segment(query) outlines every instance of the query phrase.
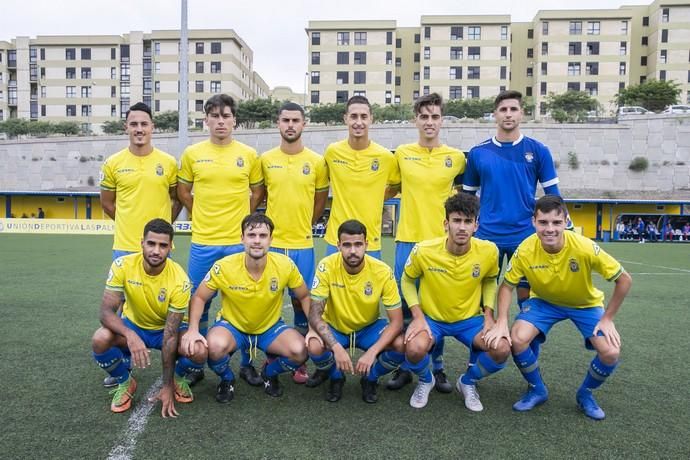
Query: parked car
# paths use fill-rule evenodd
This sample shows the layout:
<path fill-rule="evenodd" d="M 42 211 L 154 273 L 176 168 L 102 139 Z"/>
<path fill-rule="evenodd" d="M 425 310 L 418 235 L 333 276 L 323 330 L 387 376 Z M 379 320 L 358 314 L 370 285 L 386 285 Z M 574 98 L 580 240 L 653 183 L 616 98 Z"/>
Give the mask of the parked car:
<path fill-rule="evenodd" d="M 690 114 L 690 105 L 670 105 L 665 109 L 663 113 L 666 114 Z"/>
<path fill-rule="evenodd" d="M 456 123 L 462 121 L 458 117 L 450 115 L 446 115 L 444 116 L 443 117 L 443 121 L 446 122 L 452 123 Z"/>
<path fill-rule="evenodd" d="M 622 106 L 624 107 L 619 107 L 618 116 L 637 115 L 644 115 L 654 113 L 642 107 L 636 106 Z"/>
<path fill-rule="evenodd" d="M 488 112 L 490 113 L 484 113 L 483 115 L 483 119 L 487 121 L 495 121 L 495 117 L 493 112 Z"/>

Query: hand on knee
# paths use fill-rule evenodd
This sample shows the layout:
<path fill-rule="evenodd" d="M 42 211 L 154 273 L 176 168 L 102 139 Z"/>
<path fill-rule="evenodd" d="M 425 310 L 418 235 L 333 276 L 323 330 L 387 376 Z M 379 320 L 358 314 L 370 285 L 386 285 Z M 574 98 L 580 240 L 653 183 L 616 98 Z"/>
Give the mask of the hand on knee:
<path fill-rule="evenodd" d="M 104 353 L 113 346 L 114 334 L 106 328 L 100 327 L 94 334 L 92 338 L 92 350 L 96 353 Z"/>
<path fill-rule="evenodd" d="M 598 353 L 600 361 L 607 365 L 612 365 L 618 361 L 620 354 L 620 349 L 612 346 L 607 349 L 601 351 Z"/>

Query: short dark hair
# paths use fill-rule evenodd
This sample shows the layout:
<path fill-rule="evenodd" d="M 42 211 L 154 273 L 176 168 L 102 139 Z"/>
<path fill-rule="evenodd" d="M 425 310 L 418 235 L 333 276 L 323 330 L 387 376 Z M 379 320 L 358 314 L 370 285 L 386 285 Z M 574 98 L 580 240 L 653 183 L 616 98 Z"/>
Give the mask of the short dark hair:
<path fill-rule="evenodd" d="M 535 218 L 537 211 L 541 211 L 543 213 L 550 213 L 551 211 L 558 210 L 557 214 L 567 215 L 567 208 L 563 198 L 557 195 L 544 195 L 536 201 L 534 214 Z"/>
<path fill-rule="evenodd" d="M 415 101 L 414 106 L 414 112 L 415 116 L 420 115 L 422 107 L 433 106 L 438 106 L 441 108 L 441 112 L 443 112 L 444 105 L 443 101 L 442 96 L 435 92 L 430 94 L 420 97 Z"/>
<path fill-rule="evenodd" d="M 128 118 L 129 114 L 133 111 L 141 111 L 147 113 L 151 119 L 152 120 L 153 120 L 152 113 L 150 107 L 146 104 L 142 102 L 138 102 L 131 106 L 130 106 L 126 113 L 125 121 Z"/>
<path fill-rule="evenodd" d="M 348 111 L 350 106 L 354 104 L 362 104 L 367 105 L 371 114 L 372 108 L 370 103 L 368 99 L 364 96 L 358 95 L 356 95 L 349 98 L 346 104 L 346 112 Z"/>
<path fill-rule="evenodd" d="M 494 109 L 495 111 L 503 100 L 514 99 L 518 100 L 521 107 L 522 105 L 522 93 L 516 90 L 504 90 L 499 93 L 496 97 L 494 101 Z"/>
<path fill-rule="evenodd" d="M 246 230 L 255 228 L 260 225 L 266 225 L 269 229 L 269 234 L 273 235 L 272 234 L 274 229 L 274 224 L 272 220 L 266 215 L 261 213 L 256 212 L 246 216 L 241 223 L 242 235 L 244 235 Z"/>
<path fill-rule="evenodd" d="M 300 105 L 296 103 L 292 102 L 286 102 L 279 108 L 278 113 L 278 117 L 280 117 L 281 113 L 284 111 L 298 111 L 301 113 L 303 120 L 305 117 L 305 113 L 304 108 Z"/>
<path fill-rule="evenodd" d="M 445 217 L 447 221 L 452 212 L 463 214 L 468 217 L 475 218 L 479 215 L 479 201 L 476 196 L 466 193 L 457 193 L 447 199 L 444 205 L 445 209 Z"/>
<path fill-rule="evenodd" d="M 339 241 L 342 234 L 352 235 L 356 235 L 363 234 L 366 240 L 367 235 L 367 231 L 366 226 L 359 221 L 355 219 L 351 219 L 344 222 L 339 226 L 338 231 L 338 239 Z"/>
<path fill-rule="evenodd" d="M 143 233 L 144 239 L 149 232 L 159 234 L 165 234 L 169 236 L 171 241 L 173 240 L 174 230 L 173 226 L 168 222 L 161 218 L 155 218 L 147 223 L 144 228 Z"/>
<path fill-rule="evenodd" d="M 204 111 L 207 116 L 213 109 L 218 108 L 222 112 L 225 107 L 229 107 L 233 116 L 236 116 L 237 109 L 237 105 L 234 99 L 230 96 L 226 94 L 217 94 L 208 99 L 204 105 Z"/>

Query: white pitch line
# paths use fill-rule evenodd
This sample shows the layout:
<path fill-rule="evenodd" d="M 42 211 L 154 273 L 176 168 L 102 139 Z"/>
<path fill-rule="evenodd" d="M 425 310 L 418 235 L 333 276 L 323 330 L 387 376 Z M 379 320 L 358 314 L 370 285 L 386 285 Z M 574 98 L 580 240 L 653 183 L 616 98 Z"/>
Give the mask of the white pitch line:
<path fill-rule="evenodd" d="M 685 276 L 688 274 L 684 273 L 676 273 L 670 272 L 672 273 L 666 272 L 654 273 L 648 272 L 650 273 L 640 272 L 627 272 L 631 275 L 636 275 L 634 276 L 643 275 L 650 275 L 667 276 L 674 275 L 681 276 Z"/>
<path fill-rule="evenodd" d="M 686 273 L 690 273 L 690 270 L 671 267 L 661 266 L 657 265 L 653 265 L 645 263 L 630 261 L 624 260 L 620 260 L 620 262 L 627 264 L 643 265 L 645 266 L 670 270 L 682 272 Z"/>
<path fill-rule="evenodd" d="M 160 376 L 148 390 L 143 399 L 139 403 L 130 415 L 127 427 L 116 444 L 111 450 L 107 458 L 109 460 L 130 460 L 133 456 L 138 437 L 144 430 L 149 416 L 155 406 L 155 402 L 148 401 L 157 394 L 162 385 L 162 379 Z"/>

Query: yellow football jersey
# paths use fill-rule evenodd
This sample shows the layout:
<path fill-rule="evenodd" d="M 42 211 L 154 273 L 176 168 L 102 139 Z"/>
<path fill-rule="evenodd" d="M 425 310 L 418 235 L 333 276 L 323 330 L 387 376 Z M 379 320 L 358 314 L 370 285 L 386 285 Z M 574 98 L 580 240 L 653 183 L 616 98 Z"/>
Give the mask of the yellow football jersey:
<path fill-rule="evenodd" d="M 265 185 L 267 189 L 267 206 L 266 215 L 271 218 L 275 226 L 272 245 L 277 248 L 290 249 L 304 249 L 313 247 L 312 230 L 312 222 L 314 206 L 314 196 L 316 191 L 328 191 L 329 185 L 325 162 L 322 156 L 306 148 L 300 153 L 291 155 L 283 152 L 278 147 L 261 154 L 260 159 Z"/>
<path fill-rule="evenodd" d="M 564 247 L 556 254 L 549 254 L 543 248 L 537 235 L 533 234 L 521 243 L 507 266 L 504 281 L 511 285 L 517 285 L 521 277 L 526 277 L 530 285 L 530 297 L 536 297 L 556 305 L 574 308 L 586 308 L 603 306 L 604 298 L 603 292 L 593 286 L 592 272 L 596 272 L 609 281 L 615 281 L 624 270 L 620 263 L 602 249 L 593 241 L 574 232 L 567 231 L 563 232 L 565 240 Z"/>
<path fill-rule="evenodd" d="M 194 202 L 192 213 L 192 242 L 205 245 L 232 245 L 241 243 L 241 221 L 250 211 L 250 187 L 261 185 L 263 181 L 260 162 L 254 149 L 236 140 L 227 145 L 216 145 L 207 140 L 188 147 L 183 153 L 178 177 L 181 182 L 193 184 Z"/>
<path fill-rule="evenodd" d="M 106 283 L 106 289 L 124 293 L 123 315 L 139 327 L 149 330 L 160 330 L 164 328 L 168 312 L 186 314 L 191 295 L 191 284 L 183 268 L 170 258 L 166 260 L 164 269 L 159 275 L 151 276 L 145 272 L 143 264 L 143 256 L 140 252 L 124 256 L 117 259 L 112 263 Z"/>
<path fill-rule="evenodd" d="M 348 274 L 344 267 L 341 254 L 339 252 L 322 259 L 317 268 L 311 290 L 311 297 L 318 300 L 327 300 L 323 317 L 324 321 L 339 331 L 346 334 L 359 330 L 371 324 L 379 318 L 379 300 L 382 300 L 385 310 L 393 310 L 401 307 L 401 302 L 393 272 L 391 268 L 383 262 L 365 254 L 364 270 L 355 275 Z"/>
<path fill-rule="evenodd" d="M 260 279 L 256 282 L 249 274 L 245 265 L 245 252 L 225 257 L 216 262 L 206 276 L 204 281 L 209 289 L 221 292 L 221 309 L 218 314 L 218 318 L 223 318 L 239 330 L 248 334 L 261 334 L 278 321 L 281 317 L 283 294 L 286 286 L 292 289 L 301 286 L 304 282 L 297 268 L 290 258 L 281 254 L 269 252 L 266 266 Z"/>
<path fill-rule="evenodd" d="M 488 278 L 494 282 L 498 274 L 498 247 L 492 242 L 472 237 L 470 249 L 466 254 L 457 257 L 446 250 L 446 236 L 421 242 L 413 248 L 405 266 L 405 274 L 410 278 L 419 280 L 419 297 L 421 310 L 428 316 L 437 321 L 451 323 L 470 318 L 481 314 L 482 283 Z"/>
<path fill-rule="evenodd" d="M 339 225 L 350 219 L 357 219 L 367 227 L 368 250 L 376 251 L 381 249 L 381 232 L 383 208 L 386 186 L 400 184 L 400 175 L 394 155 L 387 149 L 373 142 L 365 150 L 353 150 L 346 139 L 329 145 L 324 154 L 333 194 L 333 200 L 325 238 L 326 242 L 332 245 L 337 245 L 337 232 Z"/>
<path fill-rule="evenodd" d="M 172 207 L 169 188 L 177 185 L 178 167 L 174 157 L 155 148 L 150 154 L 143 156 L 134 155 L 126 148 L 106 159 L 102 166 L 100 174 L 100 189 L 116 192 L 115 232 L 113 250 L 140 252 L 144 226 L 153 218 L 162 218 L 169 222 L 172 216 Z"/>
<path fill-rule="evenodd" d="M 453 192 L 453 183 L 456 176 L 464 172 L 466 159 L 463 152 L 454 148 L 444 145 L 431 149 L 415 144 L 400 145 L 395 151 L 395 155 L 400 171 L 402 190 L 400 217 L 396 235 L 396 241 L 409 242 L 416 242 L 441 237 L 445 235 L 443 223 L 445 217 L 444 204 L 446 200 Z"/>

